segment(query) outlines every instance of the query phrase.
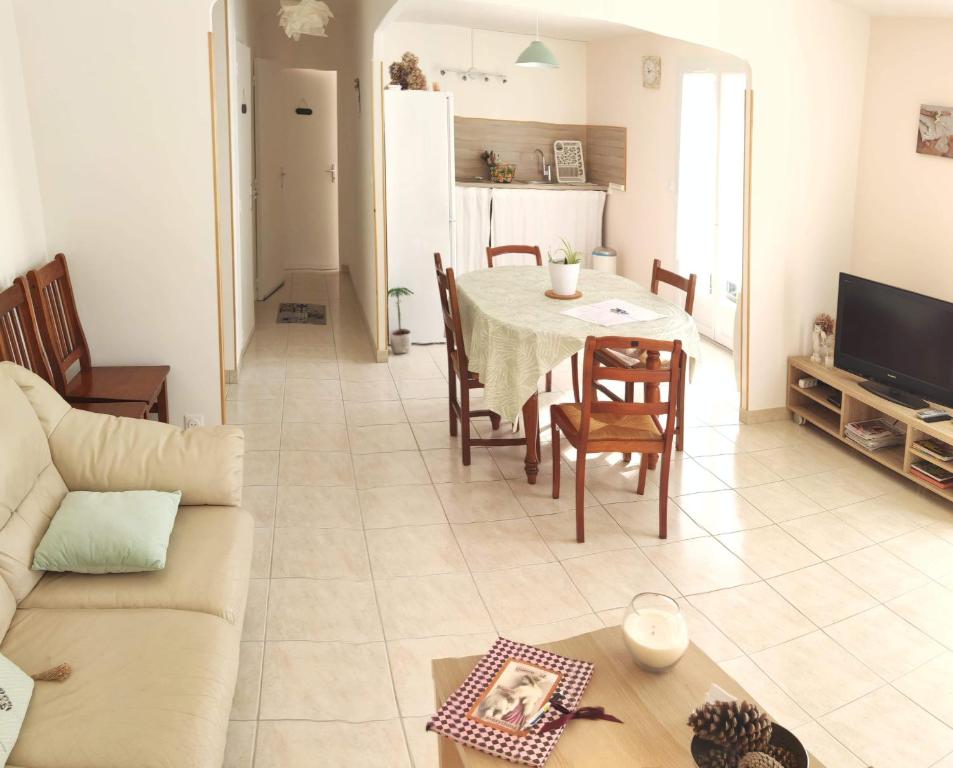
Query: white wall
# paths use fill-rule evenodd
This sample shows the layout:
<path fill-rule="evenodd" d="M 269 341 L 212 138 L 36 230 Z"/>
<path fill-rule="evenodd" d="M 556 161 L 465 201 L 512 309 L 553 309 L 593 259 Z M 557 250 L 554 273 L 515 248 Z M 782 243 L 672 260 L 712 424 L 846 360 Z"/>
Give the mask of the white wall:
<path fill-rule="evenodd" d="M 206 0 L 157 3 L 144 0 L 83 0 L 14 0 L 49 248 L 69 254 L 79 308 L 95 364 L 169 363 L 172 368 L 169 390 L 172 421 L 181 425 L 183 412 L 204 414 L 207 423 L 217 423 L 221 417 L 214 229 L 208 39 L 210 3 Z"/>
<path fill-rule="evenodd" d="M 438 80 L 442 90 L 454 93 L 455 114 L 470 117 L 580 124 L 586 123 L 586 43 L 544 38 L 546 45 L 552 50 L 560 64 L 559 69 L 545 70 L 518 67 L 513 63 L 534 37 L 453 26 L 398 22 L 386 26 L 382 31 L 380 53 L 385 66 L 385 76 L 389 80 L 386 67 L 408 51 L 416 53 L 429 84 Z M 477 70 L 507 74 L 507 83 L 462 80 L 454 74 L 440 75 L 440 69 L 446 67 L 465 69 L 470 68 L 471 34 L 473 46 L 473 65 Z"/>
<path fill-rule="evenodd" d="M 953 302 L 953 187 L 953 159 L 918 154 L 915 149 L 920 104 L 953 106 L 953 20 L 882 18 L 873 20 L 866 89 L 864 118 L 857 135 L 860 146 L 860 164 L 851 271 L 860 275 Z"/>
<path fill-rule="evenodd" d="M 0 290 L 8 287 L 14 278 L 48 259 L 46 240 L 38 180 L 20 57 L 19 41 L 15 24 L 12 0 L 0 0 Z"/>

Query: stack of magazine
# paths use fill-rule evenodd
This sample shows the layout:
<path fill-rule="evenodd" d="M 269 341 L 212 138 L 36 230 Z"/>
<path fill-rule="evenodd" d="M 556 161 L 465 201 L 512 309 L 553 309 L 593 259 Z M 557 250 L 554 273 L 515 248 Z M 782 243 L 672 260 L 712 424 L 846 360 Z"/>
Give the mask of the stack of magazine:
<path fill-rule="evenodd" d="M 936 487 L 943 489 L 948 489 L 953 488 L 953 473 L 947 470 L 937 466 L 926 460 L 918 460 L 912 462 L 910 470 L 913 475 Z"/>
<path fill-rule="evenodd" d="M 873 451 L 903 443 L 905 436 L 905 430 L 896 422 L 883 418 L 847 423 L 845 430 L 845 436 L 866 450 Z"/>

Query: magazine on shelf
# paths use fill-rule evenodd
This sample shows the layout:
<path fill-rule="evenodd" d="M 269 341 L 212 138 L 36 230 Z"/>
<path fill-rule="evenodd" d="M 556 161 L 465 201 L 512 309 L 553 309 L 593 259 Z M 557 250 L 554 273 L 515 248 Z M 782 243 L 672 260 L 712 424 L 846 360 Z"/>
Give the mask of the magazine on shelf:
<path fill-rule="evenodd" d="M 885 418 L 879 418 L 870 420 L 848 423 L 845 428 L 845 437 L 857 443 L 868 450 L 874 450 L 903 443 L 905 436 L 905 432 L 902 426 Z"/>
<path fill-rule="evenodd" d="M 918 475 L 924 476 L 935 483 L 946 485 L 953 484 L 953 473 L 947 470 L 937 466 L 926 460 L 916 460 L 911 465 L 911 470 L 915 471 Z"/>
<path fill-rule="evenodd" d="M 942 461 L 949 461 L 953 460 L 953 446 L 935 438 L 929 438 L 920 440 L 914 442 L 914 445 L 922 452 Z"/>

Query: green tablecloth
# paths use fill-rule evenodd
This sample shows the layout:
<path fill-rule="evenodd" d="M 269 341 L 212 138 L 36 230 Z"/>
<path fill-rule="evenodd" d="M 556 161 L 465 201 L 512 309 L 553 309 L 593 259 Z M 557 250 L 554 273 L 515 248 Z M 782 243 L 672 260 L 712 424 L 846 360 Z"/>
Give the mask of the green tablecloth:
<path fill-rule="evenodd" d="M 695 322 L 684 310 L 626 278 L 586 269 L 581 271 L 578 288 L 583 294 L 582 298 L 572 301 L 550 299 L 543 294 L 550 288 L 548 267 L 504 266 L 461 274 L 457 279 L 462 325 L 470 369 L 478 373 L 485 388 L 484 405 L 511 422 L 515 420 L 526 400 L 536 392 L 539 378 L 563 360 L 582 349 L 588 336 L 625 336 L 681 341 L 687 356 L 697 358 L 700 342 Z M 664 315 L 659 319 L 606 327 L 561 314 L 566 308 L 608 300 L 620 299 Z"/>

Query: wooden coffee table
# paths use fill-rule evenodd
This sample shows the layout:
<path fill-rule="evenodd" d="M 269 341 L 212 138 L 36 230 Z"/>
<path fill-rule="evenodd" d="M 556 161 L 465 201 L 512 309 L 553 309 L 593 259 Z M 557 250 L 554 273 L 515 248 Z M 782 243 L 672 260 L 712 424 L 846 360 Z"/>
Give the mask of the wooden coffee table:
<path fill-rule="evenodd" d="M 592 661 L 596 667 L 581 705 L 600 706 L 623 721 L 622 725 L 600 721 L 572 721 L 565 730 L 546 768 L 694 768 L 695 764 L 690 752 L 692 733 L 686 722 L 690 712 L 703 701 L 710 686 L 714 683 L 738 698 L 755 700 L 715 663 L 693 644 L 675 667 L 661 674 L 647 673 L 635 665 L 623 643 L 620 628 L 612 627 L 539 647 L 565 656 Z M 440 768 L 498 768 L 509 763 L 456 743 L 441 736 L 433 735 L 439 739 Z M 474 656 L 433 661 L 433 672 L 438 706 L 460 685 L 480 658 Z M 810 760 L 811 768 L 825 768 L 812 756 Z"/>

